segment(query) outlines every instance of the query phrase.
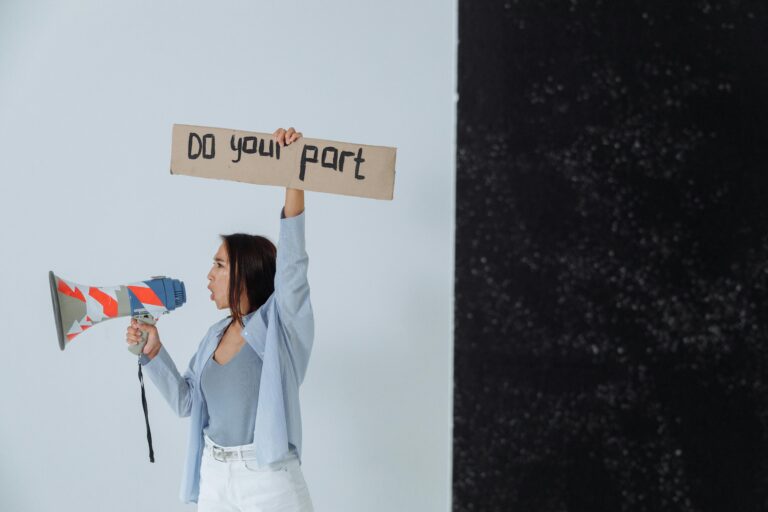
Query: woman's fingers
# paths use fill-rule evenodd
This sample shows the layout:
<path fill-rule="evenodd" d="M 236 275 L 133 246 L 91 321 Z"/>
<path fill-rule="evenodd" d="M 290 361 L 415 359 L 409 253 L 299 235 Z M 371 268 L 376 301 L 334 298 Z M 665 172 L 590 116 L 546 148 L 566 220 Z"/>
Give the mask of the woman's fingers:
<path fill-rule="evenodd" d="M 303 134 L 301 132 L 297 132 L 294 127 L 290 127 L 288 130 L 282 129 L 284 128 L 279 128 L 273 132 L 273 137 L 279 144 L 284 146 L 289 144 L 300 138 Z"/>
<path fill-rule="evenodd" d="M 131 324 L 127 329 L 126 336 L 126 341 L 130 344 L 135 344 L 141 341 L 142 337 L 142 332 L 136 319 L 132 319 Z"/>
<path fill-rule="evenodd" d="M 286 130 L 282 128 L 278 128 L 273 134 L 273 138 L 281 145 L 285 145 L 285 136 Z"/>
<path fill-rule="evenodd" d="M 299 139 L 302 135 L 302 133 L 300 132 L 296 132 L 294 131 L 289 140 L 288 143 L 294 142 L 294 141 Z"/>

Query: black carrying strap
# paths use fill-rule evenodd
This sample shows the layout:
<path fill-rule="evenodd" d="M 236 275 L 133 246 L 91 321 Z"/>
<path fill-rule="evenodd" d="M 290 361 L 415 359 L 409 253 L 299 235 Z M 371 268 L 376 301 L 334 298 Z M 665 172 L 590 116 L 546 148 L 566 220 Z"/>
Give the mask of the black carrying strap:
<path fill-rule="evenodd" d="M 145 421 L 147 430 L 147 438 L 149 446 L 149 454 L 150 462 L 154 464 L 154 453 L 152 445 L 151 433 L 148 418 L 148 411 L 143 380 L 142 367 L 141 363 L 139 361 L 138 368 L 138 375 L 141 386 L 141 390 L 142 404 L 145 417 Z"/>

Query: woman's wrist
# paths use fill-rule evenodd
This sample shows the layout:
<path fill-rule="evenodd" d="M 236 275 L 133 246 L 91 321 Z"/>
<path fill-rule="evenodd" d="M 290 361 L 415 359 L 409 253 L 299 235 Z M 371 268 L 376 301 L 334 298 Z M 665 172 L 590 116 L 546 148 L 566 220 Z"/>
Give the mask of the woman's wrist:
<path fill-rule="evenodd" d="M 160 351 L 162 347 L 162 346 L 161 342 L 155 349 L 150 352 L 151 353 L 146 354 L 149 359 L 151 360 L 155 358 Z"/>
<path fill-rule="evenodd" d="M 292 217 L 298 215 L 304 211 L 304 190 L 298 189 L 286 188 L 286 194 L 284 211 L 285 217 Z"/>

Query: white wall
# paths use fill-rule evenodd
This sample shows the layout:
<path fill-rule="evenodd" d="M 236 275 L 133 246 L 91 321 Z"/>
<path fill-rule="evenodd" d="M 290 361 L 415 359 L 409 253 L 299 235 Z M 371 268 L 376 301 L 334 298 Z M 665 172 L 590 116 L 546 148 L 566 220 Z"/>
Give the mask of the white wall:
<path fill-rule="evenodd" d="M 63 353 L 58 349 L 47 276 L 48 271 L 86 285 L 120 284 L 162 274 L 185 281 L 189 302 L 158 322 L 162 340 L 182 372 L 209 326 L 224 315 L 208 299 L 206 276 L 221 233 L 244 231 L 277 238 L 284 189 L 169 175 L 171 125 L 185 123 L 268 132 L 293 125 L 306 136 L 397 147 L 397 174 L 393 202 L 308 192 L 306 202 L 309 274 L 317 335 L 307 377 L 301 389 L 304 437 L 303 469 L 317 511 L 450 511 L 453 329 L 454 161 L 457 0 L 388 1 L 134 2 L 1 0 L 0 7 L 0 263 L 3 369 L 0 373 L 0 511 L 77 511 L 192 510 L 178 500 L 189 418 L 176 418 L 152 383 L 145 381 L 157 463 L 149 464 L 135 357 L 125 349 L 126 318 L 108 321 L 79 336 Z"/>

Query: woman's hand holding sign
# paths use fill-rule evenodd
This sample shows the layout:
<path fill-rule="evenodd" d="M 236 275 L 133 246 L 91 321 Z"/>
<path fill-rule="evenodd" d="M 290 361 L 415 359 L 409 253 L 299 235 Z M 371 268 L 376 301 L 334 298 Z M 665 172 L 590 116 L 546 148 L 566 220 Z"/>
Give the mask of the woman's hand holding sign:
<path fill-rule="evenodd" d="M 285 210 L 285 217 L 291 217 L 296 216 L 303 212 L 304 208 L 304 191 L 301 189 L 286 188 Z M 285 146 L 299 139 L 303 134 L 291 127 L 287 130 L 279 127 L 273 134 L 273 139 L 280 144 Z"/>
<path fill-rule="evenodd" d="M 273 134 L 273 138 L 282 145 L 287 145 L 301 137 L 303 135 L 301 132 L 297 132 L 292 126 L 287 131 L 282 128 L 278 128 Z"/>

